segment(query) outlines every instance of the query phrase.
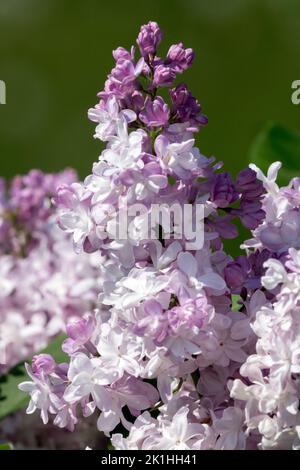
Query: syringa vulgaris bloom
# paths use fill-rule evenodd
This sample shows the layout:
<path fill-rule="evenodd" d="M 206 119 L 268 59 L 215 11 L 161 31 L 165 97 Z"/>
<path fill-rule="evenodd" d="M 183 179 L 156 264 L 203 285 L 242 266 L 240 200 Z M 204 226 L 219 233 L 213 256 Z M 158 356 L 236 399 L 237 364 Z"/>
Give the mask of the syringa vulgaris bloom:
<path fill-rule="evenodd" d="M 185 84 L 174 85 L 175 77 L 192 64 L 195 54 L 180 43 L 171 46 L 166 58 L 157 55 L 162 36 L 158 24 L 151 22 L 141 28 L 137 41 L 141 56 L 133 49 L 117 48 L 113 53 L 116 64 L 99 95 L 100 101 L 89 113 L 89 118 L 97 124 L 95 136 L 107 144 L 84 182 L 60 185 L 55 198 L 59 226 L 72 238 L 76 252 L 98 254 L 101 258 L 97 310 L 67 326 L 68 338 L 62 346 L 70 357 L 69 364 L 53 364 L 49 358 L 35 358 L 32 367 L 27 367 L 32 380 L 19 387 L 30 394 L 29 412 L 39 410 L 45 422 L 52 414 L 57 425 L 74 430 L 79 414 L 97 416 L 97 428 L 111 438 L 115 449 L 220 449 L 235 450 L 273 447 L 286 439 L 289 429 L 292 436 L 287 447 L 297 447 L 298 415 L 296 400 L 299 388 L 298 363 L 297 277 L 300 270 L 298 239 L 299 184 L 297 179 L 281 191 L 275 182 L 278 165 L 274 164 L 266 178 L 256 167 L 241 170 L 235 181 L 214 158 L 204 156 L 195 144 L 195 135 L 207 122 L 200 105 Z M 180 236 L 168 205 L 173 203 L 183 208 L 186 203 L 192 206 L 192 217 L 199 203 L 203 210 L 203 244 L 188 250 L 186 234 Z M 224 250 L 223 239 L 236 237 L 238 232 L 234 223 L 237 218 L 252 232 L 253 240 L 245 243 L 246 253 L 234 260 Z M 162 203 L 171 223 L 162 220 L 156 227 L 157 237 L 150 237 L 145 228 L 154 206 Z M 118 237 L 115 230 L 125 210 L 131 225 L 126 237 Z M 144 209 L 137 214 L 129 214 L 128 207 L 142 203 Z M 161 97 L 161 87 L 169 88 L 170 101 Z M 233 307 L 231 297 L 232 293 L 240 295 L 239 305 Z M 126 429 L 126 438 L 119 432 L 120 424 Z"/>

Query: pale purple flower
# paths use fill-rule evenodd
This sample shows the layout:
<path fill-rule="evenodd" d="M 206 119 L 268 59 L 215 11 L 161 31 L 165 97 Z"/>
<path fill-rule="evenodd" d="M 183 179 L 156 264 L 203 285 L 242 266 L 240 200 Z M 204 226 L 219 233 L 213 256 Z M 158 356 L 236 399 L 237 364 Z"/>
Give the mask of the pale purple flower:
<path fill-rule="evenodd" d="M 147 99 L 145 103 L 145 108 L 140 112 L 139 116 L 140 120 L 146 124 L 150 128 L 164 126 L 168 123 L 169 119 L 169 110 L 168 106 L 164 101 L 162 97 L 158 96 L 152 101 L 151 99 Z"/>
<path fill-rule="evenodd" d="M 99 123 L 96 128 L 94 137 L 99 139 L 103 141 L 109 141 L 114 135 L 116 131 L 118 120 L 123 118 L 124 116 L 127 122 L 131 122 L 136 119 L 136 115 L 133 111 L 129 110 L 124 110 L 120 111 L 119 106 L 115 97 L 114 96 L 110 96 L 105 104 L 102 100 L 95 108 L 91 108 L 88 112 L 88 116 L 90 120 L 94 121 Z"/>
<path fill-rule="evenodd" d="M 43 376 L 39 378 L 31 372 L 30 368 L 26 363 L 26 369 L 28 374 L 32 381 L 22 382 L 18 387 L 21 391 L 26 392 L 30 394 L 30 401 L 26 411 L 29 415 L 30 414 L 34 413 L 37 409 L 41 411 L 41 417 L 44 424 L 48 422 L 49 418 L 48 413 L 49 409 L 53 406 L 52 398 L 55 398 L 51 392 L 50 384 L 47 379 L 46 381 Z"/>
<path fill-rule="evenodd" d="M 201 155 L 198 149 L 194 145 L 194 139 L 191 139 L 184 142 L 170 143 L 164 135 L 159 135 L 155 142 L 155 150 L 157 155 L 161 160 L 164 167 L 168 168 L 182 179 L 189 178 L 192 171 L 196 172 L 197 170 L 205 160 Z"/>
<path fill-rule="evenodd" d="M 214 420 L 214 428 L 216 432 L 219 436 L 217 440 L 215 450 L 244 450 L 246 445 L 246 436 L 243 429 L 244 425 L 244 414 L 243 410 L 236 407 L 229 407 L 224 410 L 222 417 Z"/>
<path fill-rule="evenodd" d="M 55 200 L 60 209 L 58 219 L 59 226 L 68 233 L 72 234 L 75 248 L 78 252 L 82 250 L 85 240 L 92 232 L 94 227 L 94 223 L 91 217 L 88 201 L 90 194 L 81 183 L 73 183 L 70 187 L 63 186 L 59 188 Z"/>

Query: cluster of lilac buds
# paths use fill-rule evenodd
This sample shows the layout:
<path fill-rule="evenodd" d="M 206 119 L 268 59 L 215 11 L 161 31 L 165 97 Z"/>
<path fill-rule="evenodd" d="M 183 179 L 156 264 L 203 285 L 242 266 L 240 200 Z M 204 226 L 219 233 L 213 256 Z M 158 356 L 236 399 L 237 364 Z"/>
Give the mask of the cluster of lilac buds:
<path fill-rule="evenodd" d="M 30 394 L 29 414 L 38 409 L 45 424 L 51 416 L 57 426 L 74 430 L 79 416 L 97 416 L 97 429 L 109 436 L 115 449 L 223 449 L 230 450 L 274 447 L 284 441 L 289 447 L 297 447 L 299 420 L 294 397 L 299 396 L 299 368 L 297 304 L 299 267 L 298 240 L 299 181 L 294 181 L 289 188 L 278 190 L 273 166 L 267 179 L 255 167 L 240 171 L 236 183 L 228 173 L 220 172 L 222 165 L 203 155 L 195 145 L 194 135 L 207 121 L 200 106 L 185 84 L 174 85 L 174 79 L 191 65 L 195 54 L 181 44 L 171 46 L 165 58 L 158 57 L 157 50 L 163 36 L 157 24 L 151 22 L 141 28 L 137 42 L 142 56 L 136 60 L 134 47 L 129 52 L 121 47 L 113 52 L 116 63 L 99 95 L 100 101 L 89 113 L 90 119 L 98 124 L 94 136 L 108 143 L 83 183 L 64 184 L 58 189 L 55 201 L 59 211 L 59 226 L 72 237 L 76 252 L 96 253 L 101 256 L 101 284 L 98 308 L 87 317 L 67 326 L 68 338 L 61 347 L 70 357 L 69 364 L 58 364 L 50 357 L 36 357 L 28 371 L 31 381 L 22 383 L 20 389 Z M 246 255 L 234 261 L 223 249 L 223 239 L 237 237 L 236 218 L 253 231 L 254 241 L 248 242 Z M 203 243 L 189 247 L 189 233 L 180 231 L 174 204 L 185 220 L 185 207 L 189 206 L 188 226 L 192 226 L 201 205 Z M 150 236 L 147 227 L 158 205 L 162 211 Z M 160 87 L 169 87 L 170 102 L 166 102 L 160 94 Z M 293 353 L 286 346 L 283 358 L 278 350 L 280 341 L 292 345 Z M 241 295 L 239 310 L 232 305 L 232 293 Z M 266 308 L 271 312 L 270 322 L 260 322 Z M 287 294 L 290 306 L 281 307 Z M 129 224 L 124 235 L 124 213 Z"/>
<path fill-rule="evenodd" d="M 83 254 L 78 256 L 73 252 L 69 236 L 58 229 L 56 221 L 57 211 L 51 201 L 59 185 L 75 183 L 77 177 L 72 169 L 56 174 L 45 174 L 37 170 L 32 170 L 28 175 L 15 177 L 8 187 L 1 179 L 0 208 L 0 373 L 6 370 L 36 351 L 46 347 L 50 339 L 65 330 L 65 324 L 68 319 L 78 319 L 96 307 L 98 290 L 101 284 L 99 278 L 99 257 L 96 253 L 93 257 Z"/>

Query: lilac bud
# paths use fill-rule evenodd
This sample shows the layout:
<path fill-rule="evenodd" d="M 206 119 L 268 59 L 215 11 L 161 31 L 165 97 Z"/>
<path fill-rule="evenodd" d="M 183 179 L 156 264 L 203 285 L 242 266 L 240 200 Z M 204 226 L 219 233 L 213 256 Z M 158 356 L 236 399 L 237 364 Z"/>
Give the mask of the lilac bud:
<path fill-rule="evenodd" d="M 218 232 L 220 237 L 227 239 L 232 239 L 237 237 L 238 235 L 238 230 L 236 226 L 232 221 L 232 217 L 229 213 L 229 215 L 216 217 L 212 220 L 208 220 L 208 225 L 212 227 L 216 232 Z"/>
<path fill-rule="evenodd" d="M 173 107 L 175 111 L 182 108 L 189 107 L 195 114 L 201 111 L 201 107 L 197 101 L 193 96 L 190 91 L 187 87 L 185 83 L 181 83 L 174 88 L 170 90 L 170 94 L 172 101 Z"/>
<path fill-rule="evenodd" d="M 115 67 L 112 69 L 110 78 L 113 82 L 118 83 L 126 82 L 129 83 L 135 80 L 136 76 L 135 75 L 135 69 L 133 64 L 131 60 L 129 60 L 125 59 L 125 60 L 122 59 L 117 62 Z"/>
<path fill-rule="evenodd" d="M 224 173 L 216 174 L 214 183 L 211 192 L 212 200 L 217 206 L 221 208 L 225 208 L 233 202 L 238 198 L 238 194 L 232 181 L 230 174 L 226 172 Z"/>
<path fill-rule="evenodd" d="M 263 183 L 257 179 L 256 174 L 253 170 L 248 167 L 239 172 L 236 180 L 237 184 L 237 188 L 239 192 L 241 192 L 243 197 L 249 200 L 252 199 L 256 199 L 264 193 Z"/>
<path fill-rule="evenodd" d="M 38 375 L 42 373 L 43 372 L 46 374 L 50 374 L 54 369 L 56 365 L 56 364 L 53 358 L 48 354 L 41 354 L 33 356 L 32 361 L 32 369 L 34 374 Z"/>
<path fill-rule="evenodd" d="M 242 170 L 239 173 L 237 177 L 237 184 L 241 187 L 248 187 L 249 184 L 254 184 L 257 179 L 256 174 L 251 168 L 247 167 Z"/>
<path fill-rule="evenodd" d="M 265 212 L 262 210 L 261 203 L 259 202 L 248 200 L 242 198 L 240 208 L 237 213 L 241 219 L 242 222 L 245 227 L 253 231 L 262 221 L 265 217 Z"/>
<path fill-rule="evenodd" d="M 168 66 L 163 65 L 161 64 L 156 67 L 154 72 L 154 76 L 153 83 L 154 87 L 163 86 L 171 86 L 176 77 L 176 73 L 174 69 Z"/>
<path fill-rule="evenodd" d="M 145 105 L 144 109 L 139 115 L 140 120 L 144 123 L 150 128 L 155 127 L 164 126 L 168 123 L 169 117 L 169 107 L 165 102 L 162 97 L 158 96 L 152 101 L 151 99 L 147 99 Z"/>
<path fill-rule="evenodd" d="M 260 278 L 265 272 L 264 263 L 269 259 L 272 257 L 276 257 L 274 253 L 273 255 L 268 249 L 262 249 L 262 251 L 258 251 L 251 253 L 248 257 L 248 259 L 251 264 L 252 270 L 255 276 L 259 277 Z"/>
<path fill-rule="evenodd" d="M 115 66 L 112 70 L 111 73 L 105 83 L 105 88 L 104 92 L 101 92 L 97 95 L 101 98 L 105 100 L 111 95 L 115 95 L 115 97 L 120 99 L 124 98 L 129 94 L 133 92 L 136 88 L 136 80 L 137 72 L 136 67 L 131 59 L 123 58 L 119 58 Z"/>
<path fill-rule="evenodd" d="M 77 344 L 83 344 L 87 342 L 90 338 L 94 330 L 95 324 L 95 319 L 91 316 L 86 317 L 88 318 L 83 318 L 67 324 L 66 330 L 68 335 L 71 339 L 75 340 Z"/>
<path fill-rule="evenodd" d="M 131 53 L 124 48 L 122 47 L 118 47 L 117 49 L 112 52 L 114 53 L 112 53 L 115 60 L 117 61 L 121 59 L 128 60 L 132 60 Z"/>
<path fill-rule="evenodd" d="M 152 21 L 147 24 L 142 26 L 139 33 L 138 37 L 137 42 L 142 56 L 146 58 L 149 54 L 154 55 L 158 46 L 162 39 L 162 33 L 157 23 Z"/>
<path fill-rule="evenodd" d="M 184 83 L 182 83 L 170 90 L 170 94 L 172 101 L 172 111 L 176 118 L 177 119 L 182 122 L 190 121 L 190 122 L 199 126 L 206 125 L 208 121 L 206 116 L 201 113 L 201 106 L 194 96 L 192 94 Z"/>
<path fill-rule="evenodd" d="M 125 99 L 121 99 L 120 102 L 121 107 L 125 109 L 129 109 L 135 111 L 137 115 L 144 107 L 145 103 L 145 99 L 143 95 L 140 91 L 136 90 L 126 96 Z"/>
<path fill-rule="evenodd" d="M 245 256 L 239 256 L 234 262 L 228 263 L 224 270 L 225 280 L 229 288 L 235 290 L 242 287 L 247 277 L 247 273 L 252 269 L 249 262 Z"/>
<path fill-rule="evenodd" d="M 195 56 L 193 49 L 189 48 L 185 49 L 182 42 L 171 46 L 168 51 L 167 56 L 166 64 L 170 65 L 174 68 L 177 73 L 181 73 L 187 69 L 191 66 Z"/>

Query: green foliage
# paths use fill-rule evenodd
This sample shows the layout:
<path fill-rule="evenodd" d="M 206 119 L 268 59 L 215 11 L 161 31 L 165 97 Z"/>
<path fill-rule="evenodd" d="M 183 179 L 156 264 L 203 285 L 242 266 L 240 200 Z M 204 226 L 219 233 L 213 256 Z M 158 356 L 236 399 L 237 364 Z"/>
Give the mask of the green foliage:
<path fill-rule="evenodd" d="M 18 389 L 18 384 L 29 379 L 23 363 L 20 363 L 9 371 L 8 373 L 0 377 L 0 420 L 12 413 L 27 406 L 29 400 L 27 395 Z M 64 335 L 60 335 L 52 341 L 46 349 L 41 352 L 51 354 L 57 362 L 65 362 L 67 357 L 61 349 L 62 340 L 66 339 Z M 25 362 L 31 362 L 31 359 Z"/>
<path fill-rule="evenodd" d="M 241 307 L 242 306 L 238 303 L 241 298 L 239 295 L 233 294 L 232 293 L 231 299 L 232 303 L 231 307 L 233 311 L 239 311 Z"/>
<path fill-rule="evenodd" d="M 292 177 L 299 176 L 300 160 L 300 135 L 290 131 L 278 124 L 270 123 L 261 131 L 255 140 L 250 151 L 249 158 L 250 162 L 254 163 L 266 173 L 271 163 L 278 161 L 282 161 L 282 168 L 279 173 L 278 178 L 278 185 L 286 185 Z"/>
<path fill-rule="evenodd" d="M 13 450 L 13 448 L 12 444 L 8 443 L 3 443 L 1 444 L 0 442 L 0 451 L 3 450 Z"/>

